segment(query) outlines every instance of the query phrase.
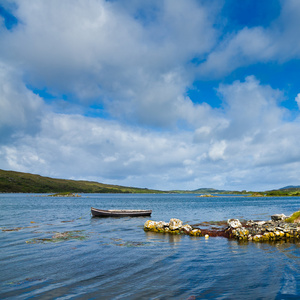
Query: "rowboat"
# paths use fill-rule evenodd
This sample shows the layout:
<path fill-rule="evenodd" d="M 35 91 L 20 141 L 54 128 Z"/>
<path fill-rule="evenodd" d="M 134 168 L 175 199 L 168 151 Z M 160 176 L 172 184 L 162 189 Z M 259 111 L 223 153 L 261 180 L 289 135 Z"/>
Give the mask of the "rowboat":
<path fill-rule="evenodd" d="M 146 216 L 150 216 L 152 212 L 152 210 L 102 210 L 91 207 L 91 212 L 93 217 L 128 217 L 126 216 L 133 217 Z"/>

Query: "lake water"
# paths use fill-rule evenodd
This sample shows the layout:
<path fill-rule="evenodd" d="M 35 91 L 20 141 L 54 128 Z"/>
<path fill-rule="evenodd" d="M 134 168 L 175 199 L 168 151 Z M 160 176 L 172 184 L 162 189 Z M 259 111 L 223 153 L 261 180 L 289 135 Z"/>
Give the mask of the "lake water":
<path fill-rule="evenodd" d="M 191 224 L 207 221 L 221 221 L 230 218 L 261 220 L 269 220 L 272 214 L 281 213 L 288 215 L 300 209 L 300 198 L 269 198 L 233 197 L 200 198 L 195 195 L 156 195 L 84 194 L 78 198 L 58 198 L 29 194 L 0 194 L 0 299 L 209 299 L 300 299 L 300 243 L 241 243 L 221 237 L 208 238 L 149 233 L 143 231 L 143 225 L 150 217 L 128 218 L 91 218 L 90 207 L 109 209 L 153 209 L 151 220 L 167 222 L 174 217 Z"/>

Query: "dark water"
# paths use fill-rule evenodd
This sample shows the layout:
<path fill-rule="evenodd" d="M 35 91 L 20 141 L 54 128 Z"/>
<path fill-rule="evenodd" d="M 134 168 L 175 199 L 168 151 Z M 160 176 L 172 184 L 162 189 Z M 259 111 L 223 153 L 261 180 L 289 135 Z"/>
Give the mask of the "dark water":
<path fill-rule="evenodd" d="M 300 244 L 282 243 L 270 244 L 248 243 L 240 243 L 220 237 L 207 239 L 149 233 L 143 232 L 143 224 L 148 218 L 90 218 L 90 206 L 106 209 L 154 209 L 151 219 L 167 221 L 173 217 L 179 218 L 184 222 L 191 224 L 207 221 L 221 221 L 230 218 L 268 220 L 273 213 L 283 213 L 288 215 L 300 208 L 300 198 L 256 198 L 234 197 L 200 198 L 193 195 L 83 195 L 79 198 L 51 198 L 40 195 L 18 194 L 1 194 L 0 199 L 0 299 L 300 299 Z M 58 232 L 63 234 L 64 238 L 59 238 Z"/>

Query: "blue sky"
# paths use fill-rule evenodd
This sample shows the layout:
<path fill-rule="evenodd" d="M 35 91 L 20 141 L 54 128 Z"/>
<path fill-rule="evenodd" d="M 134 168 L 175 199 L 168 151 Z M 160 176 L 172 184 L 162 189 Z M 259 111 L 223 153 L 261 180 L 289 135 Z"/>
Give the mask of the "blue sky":
<path fill-rule="evenodd" d="M 1 0 L 0 8 L 0 168 L 39 174 L 50 177 L 94 180 L 99 182 L 167 190 L 174 189 L 195 189 L 203 187 L 242 190 L 264 190 L 299 184 L 300 172 L 300 87 L 299 80 L 300 58 L 300 2 L 296 0 L 231 1 L 215 0 L 205 1 L 193 0 L 113 1 L 91 0 L 13 1 Z"/>

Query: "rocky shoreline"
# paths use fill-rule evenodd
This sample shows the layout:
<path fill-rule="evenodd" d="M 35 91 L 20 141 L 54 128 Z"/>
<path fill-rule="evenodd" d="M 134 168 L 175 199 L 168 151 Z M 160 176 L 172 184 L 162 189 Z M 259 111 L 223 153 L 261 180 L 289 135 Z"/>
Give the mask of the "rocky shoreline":
<path fill-rule="evenodd" d="M 202 229 L 188 224 L 184 224 L 181 220 L 173 218 L 168 222 L 160 221 L 147 220 L 144 225 L 144 230 L 160 233 L 177 234 L 185 234 L 191 236 L 196 236 L 200 237 L 204 235 L 207 239 L 210 235 L 211 237 L 220 236 L 243 241 L 264 242 L 285 240 L 294 241 L 300 241 L 300 224 L 298 219 L 295 223 L 287 222 L 288 217 L 282 214 L 271 215 L 271 220 L 267 221 L 256 221 L 250 220 L 246 222 L 242 223 L 237 219 L 229 219 L 227 222 L 227 227 L 219 230 L 215 229 Z"/>

